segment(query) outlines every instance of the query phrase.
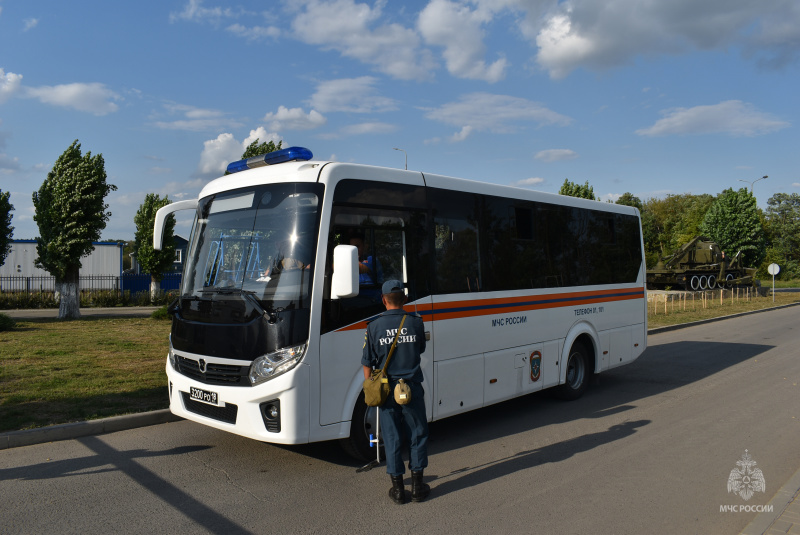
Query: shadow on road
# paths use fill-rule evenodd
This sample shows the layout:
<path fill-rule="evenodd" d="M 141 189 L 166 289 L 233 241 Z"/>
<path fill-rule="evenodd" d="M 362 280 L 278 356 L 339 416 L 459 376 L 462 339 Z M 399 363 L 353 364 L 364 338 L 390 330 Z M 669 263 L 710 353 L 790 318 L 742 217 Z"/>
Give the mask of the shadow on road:
<path fill-rule="evenodd" d="M 0 481 L 13 479 L 30 480 L 41 480 L 79 475 L 94 474 L 111 471 L 120 471 L 157 497 L 165 504 L 172 506 L 176 512 L 185 516 L 211 533 L 226 534 L 246 534 L 250 532 L 191 496 L 165 479 L 140 464 L 137 459 L 152 457 L 190 454 L 208 449 L 211 446 L 180 447 L 162 451 L 139 450 L 121 451 L 113 448 L 97 437 L 84 437 L 77 440 L 96 454 L 80 458 L 49 462 L 9 469 L 0 469 Z"/>
<path fill-rule="evenodd" d="M 585 435 L 532 450 L 524 451 L 511 456 L 478 466 L 462 468 L 444 476 L 432 477 L 429 481 L 437 481 L 433 498 L 439 498 L 451 492 L 461 490 L 512 474 L 516 472 L 549 463 L 555 463 L 566 460 L 576 454 L 616 441 L 634 434 L 639 427 L 649 424 L 651 420 L 639 420 L 626 422 L 612 426 L 608 430 Z"/>

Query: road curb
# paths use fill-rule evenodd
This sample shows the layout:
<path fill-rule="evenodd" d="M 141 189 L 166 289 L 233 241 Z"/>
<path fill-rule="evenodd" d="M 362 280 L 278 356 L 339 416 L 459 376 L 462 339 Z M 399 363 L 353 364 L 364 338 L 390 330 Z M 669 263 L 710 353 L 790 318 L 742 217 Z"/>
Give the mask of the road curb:
<path fill-rule="evenodd" d="M 182 418 L 174 415 L 167 409 L 156 411 L 117 416 L 88 421 L 57 425 L 27 430 L 16 431 L 0 434 L 0 450 L 62 440 L 68 440 L 82 437 L 131 429 L 135 428 L 182 420 Z M 656 328 L 648 330 L 648 335 L 656 334 L 757 313 L 800 305 L 800 303 L 794 303 L 759 310 L 751 311 L 694 322 Z"/>
<path fill-rule="evenodd" d="M 797 533 L 793 529 L 800 526 L 800 521 L 796 520 L 800 515 L 800 501 L 796 501 L 800 494 L 800 469 L 798 469 L 785 485 L 777 492 L 768 505 L 772 507 L 772 513 L 760 512 L 753 521 L 742 531 L 739 535 L 767 535 L 789 533 Z"/>
<path fill-rule="evenodd" d="M 0 434 L 0 450 L 32 445 L 49 442 L 66 440 L 153 425 L 181 420 L 182 418 L 174 415 L 167 409 L 117 416 L 93 420 L 51 426 L 35 429 L 16 431 Z"/>

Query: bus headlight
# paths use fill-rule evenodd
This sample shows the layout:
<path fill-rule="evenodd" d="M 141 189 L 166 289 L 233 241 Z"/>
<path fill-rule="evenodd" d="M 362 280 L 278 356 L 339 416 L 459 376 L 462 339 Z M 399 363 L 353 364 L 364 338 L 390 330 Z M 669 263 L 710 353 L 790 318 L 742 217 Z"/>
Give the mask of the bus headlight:
<path fill-rule="evenodd" d="M 273 378 L 290 370 L 300 361 L 306 349 L 306 344 L 285 348 L 278 351 L 261 356 L 255 359 L 251 365 L 249 375 L 251 385 L 256 385 Z"/>
<path fill-rule="evenodd" d="M 175 354 L 174 348 L 172 346 L 171 339 L 171 335 L 170 337 L 170 343 L 169 347 L 168 356 L 169 363 L 172 368 L 177 371 L 179 371 L 179 369 L 177 365 L 177 358 Z"/>

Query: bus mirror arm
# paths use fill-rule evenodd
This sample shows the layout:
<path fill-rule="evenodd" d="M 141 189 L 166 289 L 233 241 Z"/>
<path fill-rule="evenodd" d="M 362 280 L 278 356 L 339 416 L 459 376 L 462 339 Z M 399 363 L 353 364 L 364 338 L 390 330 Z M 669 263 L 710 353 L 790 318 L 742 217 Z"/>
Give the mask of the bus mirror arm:
<path fill-rule="evenodd" d="M 163 242 L 163 233 L 167 217 L 176 211 L 192 209 L 196 209 L 197 205 L 197 200 L 185 200 L 169 204 L 159 209 L 156 213 L 154 224 L 153 244 L 154 250 L 161 250 Z"/>
<path fill-rule="evenodd" d="M 331 289 L 331 299 L 349 298 L 358 295 L 359 288 L 358 252 L 357 247 L 349 245 L 338 245 L 334 248 L 333 257 L 333 264 L 334 268 Z"/>

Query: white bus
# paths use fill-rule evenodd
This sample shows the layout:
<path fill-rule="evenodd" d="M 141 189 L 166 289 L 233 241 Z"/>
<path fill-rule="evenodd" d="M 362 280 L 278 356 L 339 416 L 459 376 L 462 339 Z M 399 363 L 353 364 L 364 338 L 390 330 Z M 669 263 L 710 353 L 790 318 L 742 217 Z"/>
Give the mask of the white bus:
<path fill-rule="evenodd" d="M 315 160 L 307 149 L 294 147 L 229 165 L 230 174 L 205 185 L 197 200 L 181 201 L 160 209 L 155 220 L 154 245 L 159 249 L 166 217 L 180 209 L 196 210 L 179 299 L 170 307 L 173 315 L 167 370 L 171 411 L 184 418 L 261 441 L 290 444 L 339 439 L 350 454 L 369 459 L 375 412 L 363 403 L 361 357 L 366 323 L 382 311 L 379 288 L 385 279 L 403 280 L 408 298 L 406 309 L 423 317 L 428 342 L 422 359 L 427 417 L 432 421 L 554 386 L 563 399 L 580 397 L 592 375 L 633 361 L 646 349 L 647 315 L 642 234 L 639 214 L 635 208 L 418 172 Z"/>

